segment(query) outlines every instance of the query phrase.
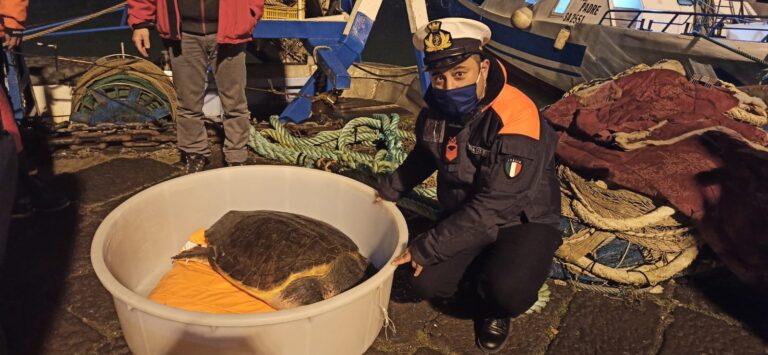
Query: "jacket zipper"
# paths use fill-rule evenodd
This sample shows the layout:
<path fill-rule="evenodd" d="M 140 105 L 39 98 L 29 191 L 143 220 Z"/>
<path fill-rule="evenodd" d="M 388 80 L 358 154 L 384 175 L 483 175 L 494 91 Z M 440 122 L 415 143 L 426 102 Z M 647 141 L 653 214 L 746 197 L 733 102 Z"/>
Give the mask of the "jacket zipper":
<path fill-rule="evenodd" d="M 202 26 L 202 32 L 207 35 L 206 26 L 205 27 L 206 22 L 205 15 L 205 0 L 201 0 L 200 3 L 201 14 Z"/>

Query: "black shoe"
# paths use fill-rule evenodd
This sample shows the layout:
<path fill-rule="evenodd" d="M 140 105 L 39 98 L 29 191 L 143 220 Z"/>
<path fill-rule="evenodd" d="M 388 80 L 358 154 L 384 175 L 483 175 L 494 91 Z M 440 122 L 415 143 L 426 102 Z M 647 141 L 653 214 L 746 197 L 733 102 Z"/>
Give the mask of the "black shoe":
<path fill-rule="evenodd" d="M 36 212 L 42 212 L 44 213 L 60 211 L 68 207 L 72 202 L 62 194 L 53 190 L 50 186 L 46 185 L 35 176 L 25 176 L 23 180 L 13 207 L 12 218 L 24 218 L 29 216 Z"/>
<path fill-rule="evenodd" d="M 186 160 L 184 172 L 186 174 L 190 174 L 198 172 L 203 171 L 205 167 L 209 164 L 208 158 L 202 155 L 198 154 L 189 154 L 186 156 Z"/>
<path fill-rule="evenodd" d="M 510 318 L 488 318 L 477 321 L 476 326 L 476 342 L 480 349 L 488 353 L 494 353 L 502 349 L 506 342 L 509 332 Z"/>
<path fill-rule="evenodd" d="M 31 216 L 34 212 L 32 205 L 31 199 L 27 197 L 25 198 L 17 198 L 14 202 L 12 211 L 11 218 L 25 218 Z"/>
<path fill-rule="evenodd" d="M 37 212 L 43 212 L 47 213 L 60 211 L 68 207 L 72 202 L 62 194 L 48 191 L 50 192 L 43 192 L 36 196 L 32 198 L 32 205 L 33 209 Z"/>

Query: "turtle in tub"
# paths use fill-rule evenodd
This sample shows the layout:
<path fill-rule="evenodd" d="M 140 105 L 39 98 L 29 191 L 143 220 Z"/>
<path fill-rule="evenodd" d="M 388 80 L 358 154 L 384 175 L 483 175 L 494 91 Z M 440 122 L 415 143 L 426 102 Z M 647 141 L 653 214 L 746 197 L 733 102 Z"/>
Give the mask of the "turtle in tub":
<path fill-rule="evenodd" d="M 358 284 L 373 273 L 372 263 L 359 253 L 357 245 L 343 233 L 329 224 L 301 215 L 283 212 L 261 210 L 257 211 L 229 211 L 205 232 L 208 245 L 193 248 L 176 255 L 172 259 L 206 258 L 212 268 L 237 287 L 277 309 L 287 309 L 320 301 L 338 294 Z"/>

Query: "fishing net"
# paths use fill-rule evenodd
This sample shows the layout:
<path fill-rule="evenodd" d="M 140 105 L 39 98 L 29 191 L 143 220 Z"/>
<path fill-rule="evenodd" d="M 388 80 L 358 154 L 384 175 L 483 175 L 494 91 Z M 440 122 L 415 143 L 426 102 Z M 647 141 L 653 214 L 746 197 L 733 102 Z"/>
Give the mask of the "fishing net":
<path fill-rule="evenodd" d="M 93 125 L 107 121 L 119 123 L 154 121 L 165 119 L 170 122 L 176 116 L 177 100 L 173 85 L 169 77 L 153 63 L 138 57 L 115 55 L 101 58 L 93 63 L 92 67 L 79 78 L 72 94 L 72 120 Z"/>
<path fill-rule="evenodd" d="M 557 259 L 553 267 L 552 277 L 575 281 L 583 284 L 610 287 L 629 285 L 636 287 L 652 286 L 672 277 L 687 267 L 697 256 L 697 247 L 690 223 L 670 207 L 658 204 L 648 197 L 623 189 L 609 187 L 604 181 L 588 181 L 564 166 L 559 166 L 558 173 L 561 185 L 561 205 L 562 221 L 566 236 L 562 245 L 556 252 Z"/>
<path fill-rule="evenodd" d="M 565 166 L 559 166 L 558 173 L 561 182 L 563 227 L 566 231 L 563 245 L 557 251 L 552 275 L 556 278 L 572 280 L 584 287 L 607 291 L 634 289 L 653 286 L 682 272 L 697 256 L 697 246 L 691 221 L 678 211 L 658 201 L 632 191 L 609 185 L 602 181 L 589 181 Z M 662 121 L 648 129 L 631 132 L 611 132 L 613 146 L 626 152 L 651 146 L 668 146 L 692 136 L 697 136 L 709 131 L 724 133 L 747 144 L 751 148 L 762 151 L 766 148 L 743 138 L 740 134 L 726 127 L 714 126 L 682 133 L 678 136 L 655 140 L 648 138 L 669 122 Z M 611 93 L 617 90 L 615 80 L 639 72 L 655 69 L 667 69 L 686 75 L 683 67 L 678 61 L 664 60 L 652 66 L 640 64 L 609 78 L 595 80 L 574 87 L 563 96 L 577 95 L 580 105 L 598 107 L 614 98 Z M 757 126 L 768 124 L 768 115 L 765 102 L 744 92 L 728 82 L 718 81 L 708 85 L 730 93 L 739 100 L 739 104 L 725 113 L 730 118 Z"/>

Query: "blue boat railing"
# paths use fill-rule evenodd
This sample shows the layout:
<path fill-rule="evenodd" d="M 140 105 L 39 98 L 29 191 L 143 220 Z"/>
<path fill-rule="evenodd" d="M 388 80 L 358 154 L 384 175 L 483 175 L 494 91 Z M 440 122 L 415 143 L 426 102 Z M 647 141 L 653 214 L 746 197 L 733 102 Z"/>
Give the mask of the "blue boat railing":
<path fill-rule="evenodd" d="M 129 29 L 127 22 L 128 15 L 127 12 L 127 6 L 113 10 L 105 14 L 121 13 L 121 17 L 119 23 L 113 26 L 104 26 L 93 28 L 73 30 L 59 31 L 48 33 L 40 37 L 44 37 L 65 36 L 79 34 L 86 34 L 107 31 L 125 30 Z M 29 36 L 48 29 L 80 21 L 81 19 L 88 18 L 88 16 L 83 16 L 74 18 L 45 25 L 33 27 L 24 31 L 24 36 Z"/>
<path fill-rule="evenodd" d="M 686 34 L 701 33 L 709 37 L 720 37 L 723 29 L 739 31 L 768 31 L 768 16 L 756 16 L 732 14 L 725 14 L 690 12 L 663 11 L 631 9 L 612 9 L 605 12 L 598 25 L 622 27 L 626 23 L 626 28 L 656 32 L 668 32 L 673 25 L 676 33 Z M 735 28 L 726 26 L 733 24 L 748 24 L 750 23 L 760 23 L 765 24 L 765 28 Z M 671 19 L 667 20 L 650 19 L 642 18 L 643 14 L 654 15 L 671 15 Z M 683 26 L 683 32 L 677 32 L 678 26 Z M 760 42 L 768 42 L 767 34 Z M 659 30 L 655 28 L 659 26 L 664 26 Z"/>

